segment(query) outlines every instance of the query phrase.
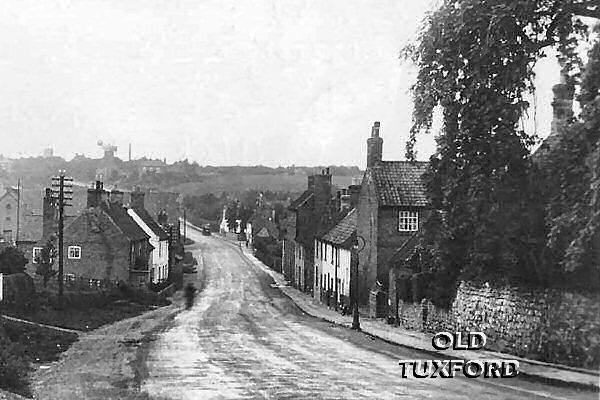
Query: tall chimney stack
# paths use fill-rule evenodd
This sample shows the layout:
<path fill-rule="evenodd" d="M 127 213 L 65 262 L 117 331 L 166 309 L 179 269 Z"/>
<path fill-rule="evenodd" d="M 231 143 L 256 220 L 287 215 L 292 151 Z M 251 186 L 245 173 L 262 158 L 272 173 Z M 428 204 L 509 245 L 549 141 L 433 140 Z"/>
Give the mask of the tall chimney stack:
<path fill-rule="evenodd" d="M 106 193 L 103 188 L 103 183 L 97 179 L 93 188 L 89 188 L 87 191 L 87 203 L 86 207 L 89 208 L 98 207 L 106 198 Z"/>
<path fill-rule="evenodd" d="M 552 87 L 554 98 L 552 103 L 553 111 L 553 118 L 551 124 L 551 129 L 550 136 L 558 135 L 561 134 L 564 127 L 568 120 L 573 117 L 573 106 L 574 86 L 568 82 L 568 77 L 563 69 L 561 72 L 560 82 Z"/>
<path fill-rule="evenodd" d="M 367 168 L 372 167 L 376 165 L 382 161 L 382 149 L 383 139 L 379 136 L 380 122 L 376 121 L 373 125 L 371 135 L 371 137 L 367 139 Z"/>
<path fill-rule="evenodd" d="M 145 193 L 139 188 L 141 187 L 136 187 L 131 193 L 131 200 L 130 204 L 131 208 L 135 208 L 142 209 L 144 208 L 144 203 Z"/>
<path fill-rule="evenodd" d="M 42 240 L 45 241 L 49 239 L 56 231 L 57 225 L 56 210 L 51 188 L 46 188 L 43 199 L 42 212 Z"/>

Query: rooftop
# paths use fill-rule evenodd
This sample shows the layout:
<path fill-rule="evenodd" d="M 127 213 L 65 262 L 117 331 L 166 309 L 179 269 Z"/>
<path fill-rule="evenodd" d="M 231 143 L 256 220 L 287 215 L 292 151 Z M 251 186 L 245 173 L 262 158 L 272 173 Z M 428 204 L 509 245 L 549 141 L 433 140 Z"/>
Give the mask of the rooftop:
<path fill-rule="evenodd" d="M 424 183 L 421 176 L 426 172 L 428 162 L 394 161 L 382 161 L 369 170 L 373 179 L 380 205 L 387 206 L 427 206 L 429 203 Z"/>

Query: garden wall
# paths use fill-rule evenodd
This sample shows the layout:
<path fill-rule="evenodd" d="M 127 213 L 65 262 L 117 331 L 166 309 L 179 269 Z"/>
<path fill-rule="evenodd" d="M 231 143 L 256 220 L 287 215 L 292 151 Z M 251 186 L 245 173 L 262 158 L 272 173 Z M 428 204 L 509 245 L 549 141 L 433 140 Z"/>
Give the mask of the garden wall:
<path fill-rule="evenodd" d="M 600 294 L 588 296 L 554 290 L 546 290 L 528 291 L 512 287 L 494 288 L 487 285 L 476 285 L 463 282 L 459 287 L 450 311 L 437 308 L 427 300 L 424 304 L 412 304 L 400 303 L 398 309 L 398 324 L 410 329 L 419 329 L 432 332 L 443 331 L 484 331 L 488 338 L 487 348 L 520 356 L 551 362 L 587 368 L 600 368 Z"/>

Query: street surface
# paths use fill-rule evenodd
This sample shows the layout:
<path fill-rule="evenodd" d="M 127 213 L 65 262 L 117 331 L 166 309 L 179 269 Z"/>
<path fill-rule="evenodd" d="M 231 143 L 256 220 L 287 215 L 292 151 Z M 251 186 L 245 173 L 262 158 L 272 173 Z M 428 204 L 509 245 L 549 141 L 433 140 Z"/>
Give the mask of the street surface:
<path fill-rule="evenodd" d="M 204 267 L 208 282 L 191 310 L 181 312 L 150 342 L 146 362 L 147 374 L 140 388 L 153 398 L 180 399 L 356 399 L 364 398 L 383 399 L 519 399 L 528 398 L 545 399 L 598 399 L 597 394 L 550 386 L 519 379 L 472 380 L 461 377 L 450 379 L 430 379 L 402 378 L 398 364 L 399 359 L 432 359 L 430 355 L 390 344 L 304 314 L 272 284 L 272 280 L 264 271 L 250 263 L 234 245 L 214 236 L 206 237 L 190 228 L 187 235 L 197 242 L 190 248 Z"/>

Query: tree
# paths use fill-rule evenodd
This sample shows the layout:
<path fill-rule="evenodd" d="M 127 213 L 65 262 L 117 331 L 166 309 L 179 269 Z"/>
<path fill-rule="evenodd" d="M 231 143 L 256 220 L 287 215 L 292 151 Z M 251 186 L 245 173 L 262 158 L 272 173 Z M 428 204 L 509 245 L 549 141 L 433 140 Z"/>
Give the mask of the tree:
<path fill-rule="evenodd" d="M 545 178 L 546 222 L 549 229 L 546 246 L 547 262 L 557 266 L 568 282 L 577 289 L 596 290 L 600 285 L 600 212 L 600 41 L 596 41 L 589 53 L 589 61 L 583 74 L 580 93 L 578 97 L 582 110 L 580 115 L 565 130 L 547 156 L 542 172 Z"/>
<path fill-rule="evenodd" d="M 443 126 L 436 153 L 432 156 L 426 182 L 433 207 L 443 213 L 443 234 L 434 246 L 440 254 L 441 271 L 455 270 L 464 279 L 483 280 L 502 284 L 512 282 L 539 284 L 548 280 L 540 264 L 545 240 L 544 212 L 539 207 L 543 202 L 537 187 L 539 178 L 531 174 L 530 150 L 536 138 L 520 129 L 520 122 L 529 105 L 524 96 L 533 90 L 533 66 L 544 54 L 544 48 L 555 44 L 571 84 L 577 83 L 581 62 L 576 52 L 576 45 L 586 35 L 586 27 L 576 15 L 600 17 L 600 11 L 594 1 L 551 0 L 445 0 L 438 9 L 428 15 L 416 44 L 407 47 L 405 53 L 418 67 L 417 83 L 411 88 L 414 99 L 413 124 L 407 148 L 407 158 L 415 159 L 414 146 L 417 134 L 431 130 L 434 111 L 439 105 L 443 116 Z"/>
<path fill-rule="evenodd" d="M 58 271 L 52 269 L 52 267 L 56 258 L 57 252 L 53 243 L 50 239 L 47 242 L 36 259 L 37 266 L 35 271 L 37 275 L 41 276 L 43 280 L 44 287 L 46 287 L 48 282 L 52 277 L 58 273 Z"/>
<path fill-rule="evenodd" d="M 24 272 L 25 266 L 28 262 L 28 261 L 24 255 L 20 250 L 12 246 L 4 248 L 0 254 L 0 273 L 8 274 L 12 274 Z"/>

